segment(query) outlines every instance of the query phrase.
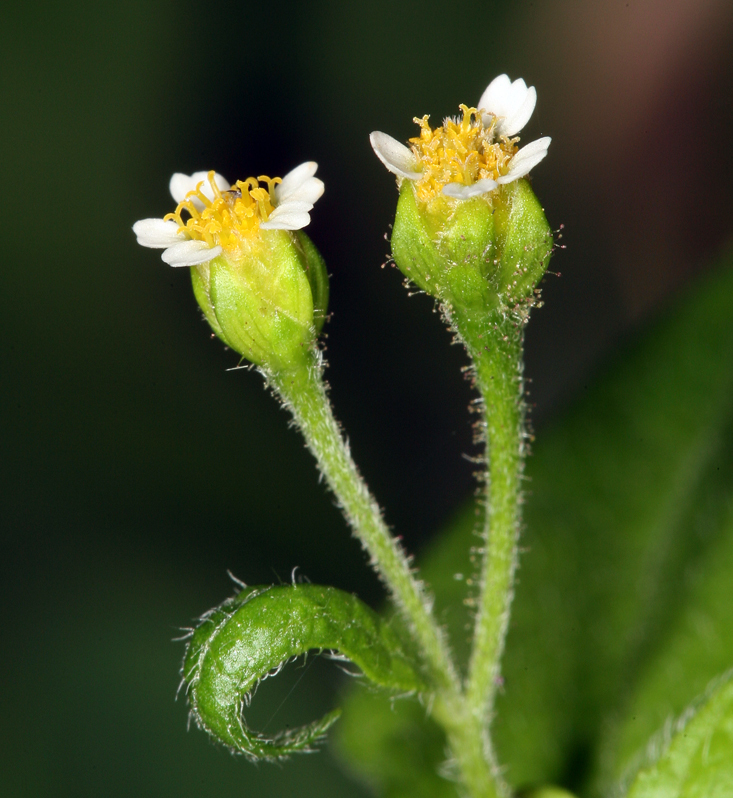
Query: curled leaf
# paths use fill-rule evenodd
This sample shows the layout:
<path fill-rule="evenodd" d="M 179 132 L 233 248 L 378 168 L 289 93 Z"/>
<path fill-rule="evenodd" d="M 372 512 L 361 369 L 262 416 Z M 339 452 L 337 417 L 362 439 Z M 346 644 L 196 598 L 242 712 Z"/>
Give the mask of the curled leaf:
<path fill-rule="evenodd" d="M 204 616 L 189 643 L 183 665 L 183 676 L 187 685 L 192 714 L 198 726 L 235 751 L 254 759 L 277 759 L 299 751 L 309 751 L 340 715 L 339 709 L 308 725 L 267 736 L 250 730 L 244 720 L 243 709 L 260 681 L 278 670 L 290 659 L 314 649 L 338 652 L 356 664 L 367 678 L 379 686 L 404 693 L 427 689 L 416 665 L 389 624 L 356 597 L 335 588 L 304 584 L 272 587 L 247 587 Z"/>

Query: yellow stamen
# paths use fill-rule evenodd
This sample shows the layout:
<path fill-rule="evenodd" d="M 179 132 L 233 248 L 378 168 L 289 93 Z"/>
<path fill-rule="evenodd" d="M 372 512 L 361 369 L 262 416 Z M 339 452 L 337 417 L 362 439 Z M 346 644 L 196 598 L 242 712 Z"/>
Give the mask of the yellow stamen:
<path fill-rule="evenodd" d="M 432 130 L 426 117 L 413 119 L 421 128 L 419 136 L 409 140 L 412 150 L 418 161 L 418 169 L 423 175 L 415 184 L 419 201 L 426 202 L 440 194 L 446 184 L 453 182 L 469 185 L 483 179 L 496 179 L 508 171 L 509 162 L 517 151 L 518 138 L 510 139 L 503 135 L 494 139 L 495 118 L 488 127 L 483 124 L 482 117 L 483 111 L 461 104 L 462 119 L 446 119 L 441 127 Z"/>
<path fill-rule="evenodd" d="M 200 181 L 194 190 L 189 192 L 173 213 L 166 215 L 164 220 L 174 220 L 179 226 L 179 230 L 191 239 L 204 241 L 211 247 L 219 245 L 226 250 L 235 250 L 258 234 L 260 223 L 267 221 L 274 208 L 274 187 L 283 181 L 279 177 L 271 178 L 264 176 L 248 178 L 244 181 L 239 181 L 230 189 L 222 192 L 215 182 L 215 173 L 212 169 L 206 177 L 213 195 L 213 201 L 203 192 L 204 181 Z M 194 200 L 203 205 L 203 210 L 198 209 Z M 182 216 L 184 211 L 189 215 L 185 221 Z M 267 188 L 261 187 L 260 182 L 267 183 Z"/>

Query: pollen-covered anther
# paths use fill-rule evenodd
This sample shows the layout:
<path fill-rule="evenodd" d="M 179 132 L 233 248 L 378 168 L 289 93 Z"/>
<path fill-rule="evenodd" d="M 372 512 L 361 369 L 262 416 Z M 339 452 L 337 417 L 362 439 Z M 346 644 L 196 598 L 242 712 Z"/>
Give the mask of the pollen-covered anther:
<path fill-rule="evenodd" d="M 426 116 L 414 120 L 421 128 L 419 136 L 408 140 L 421 173 L 420 177 L 415 183 L 418 198 L 425 202 L 440 194 L 443 188 L 449 184 L 473 185 L 483 180 L 495 181 L 508 172 L 510 162 L 518 150 L 517 143 L 519 139 L 495 135 L 496 117 L 488 126 L 483 119 L 485 111 L 461 104 L 462 117 L 446 119 L 442 126 L 432 129 Z"/>
<path fill-rule="evenodd" d="M 274 209 L 274 189 L 283 179 L 265 176 L 253 177 L 238 181 L 230 189 L 222 191 L 216 182 L 214 171 L 209 171 L 206 181 L 200 181 L 194 190 L 189 191 L 173 213 L 167 215 L 164 219 L 175 221 L 180 231 L 189 239 L 203 241 L 210 247 L 220 246 L 224 249 L 234 249 L 258 234 L 261 223 L 266 222 Z M 203 189 L 207 182 L 210 193 Z M 183 218 L 184 210 L 188 218 Z M 265 182 L 266 188 L 259 184 Z"/>

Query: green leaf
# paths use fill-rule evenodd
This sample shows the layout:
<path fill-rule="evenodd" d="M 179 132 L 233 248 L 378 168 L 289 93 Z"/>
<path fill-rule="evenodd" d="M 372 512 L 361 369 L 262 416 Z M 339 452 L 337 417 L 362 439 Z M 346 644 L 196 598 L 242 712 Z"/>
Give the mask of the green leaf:
<path fill-rule="evenodd" d="M 733 270 L 728 257 L 723 269 L 707 277 L 626 348 L 564 416 L 540 432 L 527 466 L 527 501 L 520 563 L 493 734 L 505 777 L 516 786 L 555 783 L 580 793 L 598 794 L 616 781 L 645 742 L 671 715 L 678 715 L 716 674 L 733 664 L 733 605 L 728 596 L 733 568 L 733 312 Z M 436 615 L 447 625 L 453 647 L 462 662 L 466 660 L 471 620 L 471 580 L 478 569 L 468 550 L 481 544 L 472 533 L 480 521 L 469 506 L 421 560 L 421 573 L 436 593 Z M 387 745 L 366 766 L 359 752 L 344 739 L 342 750 L 384 795 L 410 795 L 391 791 L 395 765 Z M 422 722 L 397 705 L 385 735 L 417 735 Z M 353 711 L 367 723 L 367 701 L 345 705 L 346 716 Z M 435 775 L 441 761 L 441 746 L 433 743 L 432 773 L 436 784 L 446 784 Z"/>
<path fill-rule="evenodd" d="M 667 723 L 669 718 L 679 714 L 695 695 L 702 693 L 713 676 L 726 670 L 733 664 L 733 607 L 730 584 L 733 573 L 733 503 L 730 496 L 733 483 L 733 436 L 729 428 L 722 436 L 719 456 L 712 459 L 706 471 L 693 508 L 686 520 L 689 533 L 688 566 L 676 582 L 674 596 L 668 599 L 668 621 L 660 625 L 639 662 L 622 710 L 607 728 L 599 758 L 606 766 L 600 788 L 617 779 L 628 770 L 646 747 L 649 736 Z"/>
<path fill-rule="evenodd" d="M 733 682 L 728 678 L 697 711 L 689 710 L 678 723 L 671 738 L 661 743 L 654 762 L 639 771 L 628 793 L 628 798 L 727 798 L 733 794 Z"/>
<path fill-rule="evenodd" d="M 203 616 L 188 645 L 183 667 L 192 714 L 199 726 L 233 750 L 254 759 L 277 759 L 298 751 L 309 751 L 340 715 L 337 710 L 306 726 L 281 732 L 269 737 L 251 731 L 244 722 L 243 711 L 262 679 L 275 675 L 286 662 L 313 649 L 336 652 L 354 662 L 372 683 L 403 693 L 416 692 L 425 687 L 415 666 L 390 625 L 354 596 L 334 588 L 311 585 L 293 585 L 274 587 L 248 587 Z"/>

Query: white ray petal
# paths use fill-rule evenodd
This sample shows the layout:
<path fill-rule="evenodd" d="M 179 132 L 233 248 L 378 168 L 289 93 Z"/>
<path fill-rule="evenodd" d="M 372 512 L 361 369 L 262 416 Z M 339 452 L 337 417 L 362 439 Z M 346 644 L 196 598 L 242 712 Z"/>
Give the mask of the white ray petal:
<path fill-rule="evenodd" d="M 137 242 L 144 247 L 152 248 L 165 249 L 186 239 L 183 236 L 178 234 L 178 227 L 177 223 L 171 220 L 165 221 L 159 218 L 142 219 L 135 223 L 132 228 L 137 237 Z"/>
<path fill-rule="evenodd" d="M 482 195 L 496 189 L 498 185 L 496 181 L 487 178 L 470 185 L 465 185 L 460 183 L 454 182 L 446 184 L 442 190 L 442 194 L 454 198 L 463 200 Z"/>
<path fill-rule="evenodd" d="M 493 79 L 482 94 L 478 104 L 479 108 L 492 113 L 496 113 L 498 108 L 504 108 L 505 100 L 511 86 L 511 82 L 507 74 L 502 74 Z"/>
<path fill-rule="evenodd" d="M 181 173 L 175 173 L 170 180 L 169 188 L 175 202 L 179 203 L 184 200 L 186 195 L 191 191 L 195 190 L 198 184 L 203 181 L 202 192 L 211 200 L 213 200 L 213 193 L 210 185 L 208 181 L 208 171 L 201 171 L 188 175 Z M 214 179 L 217 186 L 221 191 L 229 190 L 231 186 L 227 180 L 220 173 L 215 173 Z M 199 209 L 203 209 L 203 204 L 198 200 L 194 198 L 194 203 Z"/>
<path fill-rule="evenodd" d="M 292 202 L 307 203 L 312 207 L 324 192 L 324 183 L 320 179 L 311 177 L 301 184 L 284 195 L 278 192 L 279 186 L 275 187 L 275 193 L 276 201 L 278 206 L 289 204 Z"/>
<path fill-rule="evenodd" d="M 310 215 L 306 212 L 302 212 L 294 211 L 289 213 L 283 213 L 275 218 L 275 212 L 271 215 L 268 221 L 260 224 L 260 229 L 271 230 L 298 230 L 307 226 L 310 221 Z"/>
<path fill-rule="evenodd" d="M 270 221 L 283 215 L 294 213 L 308 212 L 313 209 L 313 204 L 309 202 L 302 202 L 290 200 L 276 207 L 267 220 Z"/>
<path fill-rule="evenodd" d="M 493 117 L 498 117 L 495 129 L 497 135 L 513 136 L 528 123 L 536 104 L 536 91 L 534 87 L 527 87 L 523 79 L 518 79 L 512 83 L 506 74 L 499 76 L 492 81 L 482 95 L 477 107 L 484 110 L 483 122 L 487 125 L 491 123 Z"/>
<path fill-rule="evenodd" d="M 275 187 L 274 192 L 279 205 L 292 194 L 300 189 L 313 178 L 317 169 L 317 163 L 313 161 L 309 161 L 301 164 L 286 174 L 281 183 Z M 316 181 L 322 185 L 322 181 Z"/>
<path fill-rule="evenodd" d="M 399 176 L 412 180 L 419 180 L 422 175 L 416 169 L 417 163 L 414 155 L 410 149 L 389 135 L 379 131 L 370 133 L 370 142 L 375 153 L 389 171 Z"/>
<path fill-rule="evenodd" d="M 498 178 L 498 184 L 505 184 L 523 177 L 545 158 L 551 141 L 551 137 L 543 137 L 532 142 L 521 149 L 518 152 L 511 160 L 509 170 L 507 174 Z"/>
<path fill-rule="evenodd" d="M 161 257 L 164 262 L 173 267 L 195 266 L 209 261 L 221 254 L 222 249 L 221 246 L 209 247 L 205 242 L 196 240 L 188 240 L 176 244 L 165 250 Z"/>
<path fill-rule="evenodd" d="M 510 114 L 508 114 L 504 120 L 500 120 L 496 128 L 497 134 L 509 137 L 513 136 L 524 128 L 531 117 L 535 107 L 537 98 L 535 87 L 529 87 L 523 95 L 521 102 L 517 104 Z"/>

